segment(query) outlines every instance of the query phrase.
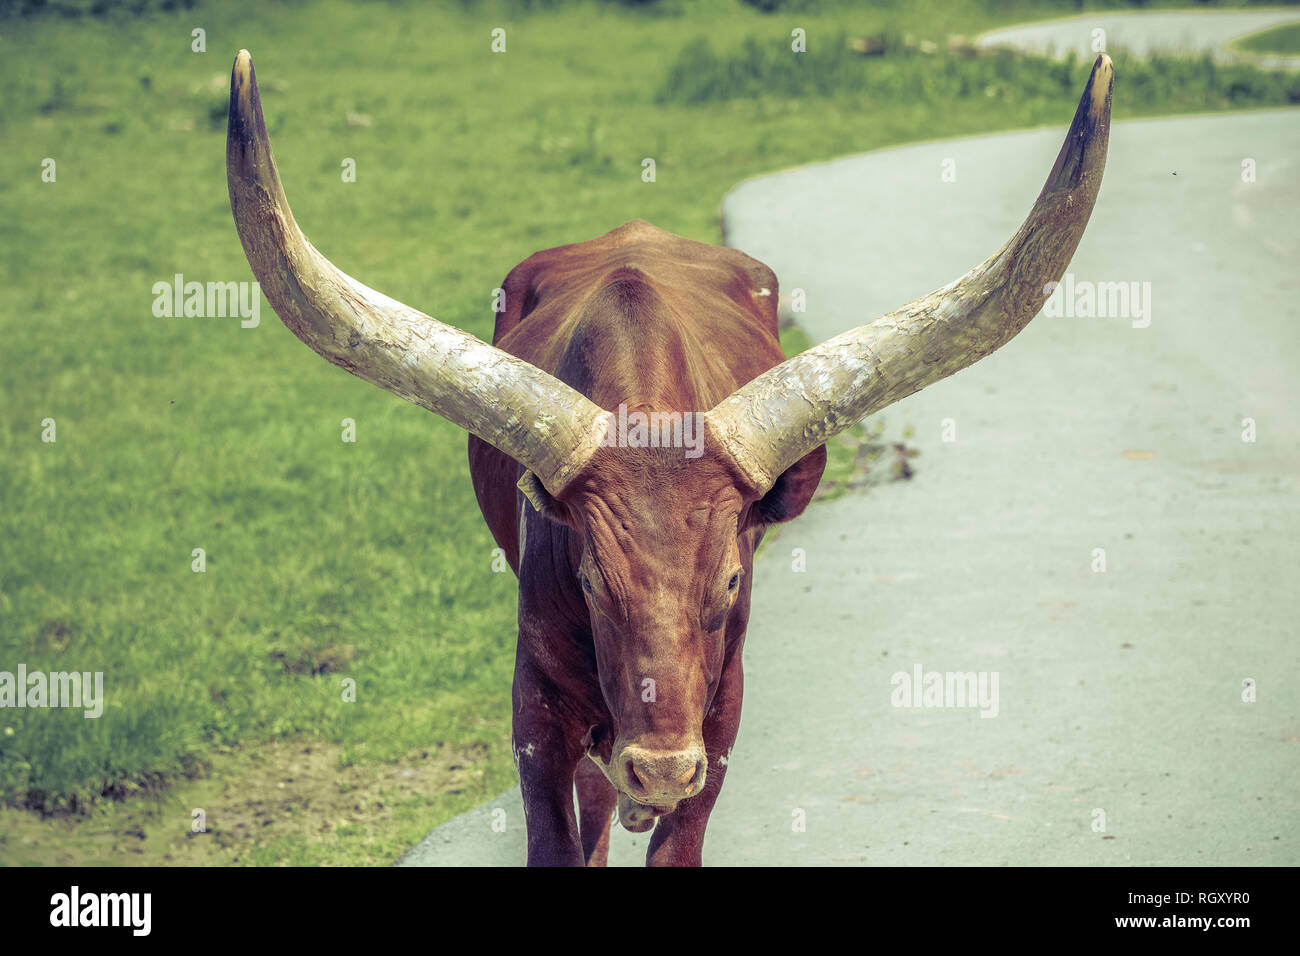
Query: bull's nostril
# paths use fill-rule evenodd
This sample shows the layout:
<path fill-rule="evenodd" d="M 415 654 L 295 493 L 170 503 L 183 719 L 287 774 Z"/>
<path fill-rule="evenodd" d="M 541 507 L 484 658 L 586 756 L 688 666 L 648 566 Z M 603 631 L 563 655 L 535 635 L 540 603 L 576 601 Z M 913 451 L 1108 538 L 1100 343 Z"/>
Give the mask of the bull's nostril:
<path fill-rule="evenodd" d="M 707 767 L 706 759 L 699 759 L 682 769 L 681 756 L 666 753 L 662 755 L 654 754 L 625 757 L 623 763 L 628 793 L 640 799 L 677 794 L 677 798 L 701 790 Z"/>

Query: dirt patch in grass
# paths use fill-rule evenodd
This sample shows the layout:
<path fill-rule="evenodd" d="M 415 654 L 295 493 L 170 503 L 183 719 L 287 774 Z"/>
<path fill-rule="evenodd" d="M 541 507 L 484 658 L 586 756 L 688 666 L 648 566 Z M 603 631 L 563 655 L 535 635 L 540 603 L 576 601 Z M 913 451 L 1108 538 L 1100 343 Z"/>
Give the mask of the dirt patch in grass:
<path fill-rule="evenodd" d="M 101 807 L 88 816 L 47 817 L 13 808 L 0 811 L 0 863 L 11 865 L 166 865 L 385 864 L 437 822 L 429 809 L 437 798 L 463 795 L 470 804 L 488 796 L 485 786 L 489 755 L 486 746 L 459 751 L 446 747 L 415 750 L 391 764 L 348 764 L 338 745 L 300 741 L 271 743 L 254 751 L 237 750 L 215 755 L 209 777 L 173 788 L 162 798 L 141 798 Z"/>
<path fill-rule="evenodd" d="M 315 676 L 328 673 L 343 673 L 356 656 L 356 646 L 349 644 L 328 644 L 320 649 L 306 643 L 276 644 L 269 652 L 271 657 L 279 662 L 287 674 Z"/>
<path fill-rule="evenodd" d="M 889 482 L 910 480 L 915 472 L 910 462 L 920 454 L 918 449 L 909 446 L 907 442 L 913 435 L 912 427 L 905 427 L 902 441 L 884 439 L 884 424 L 882 419 L 854 426 L 828 442 L 828 462 L 826 471 L 813 497 L 814 502 L 837 498 L 851 491 Z"/>
<path fill-rule="evenodd" d="M 903 428 L 901 440 L 885 439 L 883 418 L 875 418 L 851 427 L 827 443 L 828 457 L 826 470 L 813 498 L 813 502 L 836 499 L 851 491 L 882 483 L 912 479 L 914 472 L 911 461 L 921 453 L 907 443 L 915 435 L 910 425 Z M 788 357 L 792 357 L 810 348 L 811 339 L 790 313 L 782 310 L 779 326 L 782 347 Z M 784 295 L 782 295 L 782 309 L 786 308 Z"/>

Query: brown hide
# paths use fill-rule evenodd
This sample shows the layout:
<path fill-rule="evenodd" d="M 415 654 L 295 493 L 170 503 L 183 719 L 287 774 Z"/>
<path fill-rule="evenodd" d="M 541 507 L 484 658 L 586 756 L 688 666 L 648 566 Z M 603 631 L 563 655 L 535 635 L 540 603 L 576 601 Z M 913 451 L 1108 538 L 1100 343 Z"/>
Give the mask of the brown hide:
<path fill-rule="evenodd" d="M 794 518 L 807 505 L 825 467 L 824 446 L 803 458 L 761 499 L 705 437 L 701 456 L 688 458 L 681 448 L 601 448 L 571 486 L 540 515 L 516 487 L 523 466 L 471 435 L 468 454 L 477 497 L 487 523 L 520 580 L 514 747 L 529 810 L 530 862 L 577 862 L 572 820 L 550 828 L 533 825 L 538 815 L 559 813 L 576 775 L 583 804 L 612 808 L 616 786 L 623 825 L 642 830 L 661 818 L 650 861 L 697 863 L 705 818 L 716 796 L 739 719 L 740 653 L 748 617 L 751 560 L 765 524 Z M 513 269 L 504 284 L 504 310 L 498 316 L 492 344 L 555 375 L 603 408 L 703 412 L 784 358 L 777 331 L 777 282 L 769 268 L 735 250 L 685 240 L 637 219 L 594 240 L 538 252 Z M 606 843 L 609 814 L 584 810 L 581 841 L 585 860 Z M 589 749 L 608 781 L 590 773 Z M 520 555 L 521 512 L 527 545 Z M 688 824 L 672 839 L 676 820 Z"/>

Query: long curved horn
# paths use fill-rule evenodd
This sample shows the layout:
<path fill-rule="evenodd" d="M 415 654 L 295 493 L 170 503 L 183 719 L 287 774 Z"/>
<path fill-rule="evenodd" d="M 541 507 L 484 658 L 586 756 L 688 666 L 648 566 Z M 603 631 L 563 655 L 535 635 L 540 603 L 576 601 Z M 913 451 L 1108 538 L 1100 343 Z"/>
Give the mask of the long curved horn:
<path fill-rule="evenodd" d="M 552 495 L 557 495 L 586 462 L 604 434 L 605 412 L 578 392 L 538 368 L 363 285 L 337 269 L 306 240 L 291 214 L 272 156 L 250 54 L 241 49 L 232 70 L 227 148 L 228 188 L 237 229 L 252 270 L 276 313 L 294 334 L 331 363 L 442 416 L 487 441 L 534 473 Z"/>
<path fill-rule="evenodd" d="M 1104 53 L 1096 60 L 1067 137 L 1040 195 L 1020 229 L 1002 249 L 956 282 L 910 303 L 869 324 L 837 336 L 773 368 L 744 385 L 706 414 L 712 439 L 722 444 L 758 490 L 767 491 L 787 468 L 833 436 L 868 415 L 966 367 L 1005 344 L 1030 322 L 1066 269 L 1083 234 L 1098 193 L 1107 153 L 1113 73 L 1111 60 Z"/>

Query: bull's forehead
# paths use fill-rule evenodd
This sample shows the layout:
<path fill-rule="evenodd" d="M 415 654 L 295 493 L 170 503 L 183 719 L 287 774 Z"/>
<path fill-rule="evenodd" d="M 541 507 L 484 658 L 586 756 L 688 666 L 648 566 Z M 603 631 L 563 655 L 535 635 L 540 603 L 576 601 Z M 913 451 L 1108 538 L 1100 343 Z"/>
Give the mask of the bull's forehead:
<path fill-rule="evenodd" d="M 583 509 L 585 541 L 589 549 L 594 548 L 597 560 L 608 561 L 615 553 L 647 561 L 654 556 L 673 563 L 689 562 L 698 552 L 723 550 L 735 539 L 740 508 L 739 495 L 720 495 L 712 501 L 682 501 L 679 496 L 667 493 L 657 495 L 615 490 L 588 499 Z"/>
<path fill-rule="evenodd" d="M 604 527 L 616 534 L 635 531 L 643 541 L 647 536 L 713 533 L 734 526 L 744 503 L 741 491 L 726 468 L 706 456 L 695 459 L 684 458 L 679 449 L 650 449 L 635 453 L 624 449 L 606 449 L 577 498 L 578 509 L 593 532 Z"/>
<path fill-rule="evenodd" d="M 704 458 L 686 462 L 662 448 L 652 455 L 618 456 L 619 449 L 607 449 L 608 456 L 574 501 L 583 519 L 586 558 L 597 563 L 605 573 L 617 576 L 624 570 L 630 579 L 622 583 L 631 588 L 648 576 L 659 580 L 683 578 L 714 570 L 735 548 L 739 516 L 745 501 L 727 470 Z"/>

